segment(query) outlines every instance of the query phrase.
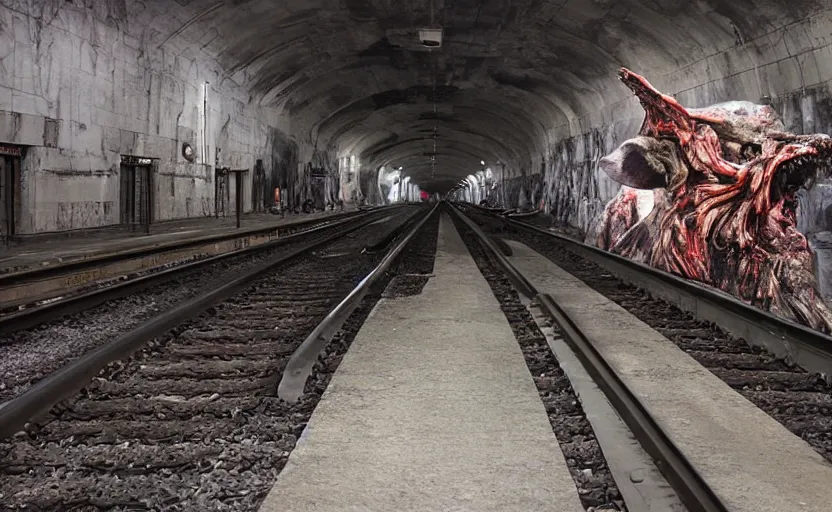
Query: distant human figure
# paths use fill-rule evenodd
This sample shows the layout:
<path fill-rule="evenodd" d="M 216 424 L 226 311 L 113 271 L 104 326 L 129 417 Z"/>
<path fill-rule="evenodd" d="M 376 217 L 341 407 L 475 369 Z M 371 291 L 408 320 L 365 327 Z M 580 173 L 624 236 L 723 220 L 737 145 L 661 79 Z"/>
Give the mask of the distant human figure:
<path fill-rule="evenodd" d="M 276 215 L 279 214 L 283 217 L 285 217 L 285 208 L 283 195 L 280 192 L 280 188 L 274 188 L 274 201 L 271 207 L 268 208 L 269 213 Z"/>
<path fill-rule="evenodd" d="M 314 213 L 315 209 L 314 203 L 311 199 L 307 199 L 303 204 L 303 212 L 308 214 L 310 213 Z"/>

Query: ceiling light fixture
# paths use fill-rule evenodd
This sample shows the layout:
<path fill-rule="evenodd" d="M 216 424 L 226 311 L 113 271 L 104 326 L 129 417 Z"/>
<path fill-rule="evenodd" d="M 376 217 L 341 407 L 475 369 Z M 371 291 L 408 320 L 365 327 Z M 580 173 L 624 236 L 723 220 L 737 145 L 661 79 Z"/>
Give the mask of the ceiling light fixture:
<path fill-rule="evenodd" d="M 435 23 L 434 0 L 431 0 L 430 7 L 430 28 L 419 30 L 420 40 L 423 46 L 428 47 L 431 54 L 433 49 L 441 47 L 442 41 L 442 27 L 437 28 Z M 433 150 L 431 154 L 431 179 L 435 180 L 436 161 L 438 130 L 437 124 L 438 120 L 437 99 L 437 85 L 438 67 L 435 59 L 432 63 L 433 83 L 432 93 L 433 109 Z"/>

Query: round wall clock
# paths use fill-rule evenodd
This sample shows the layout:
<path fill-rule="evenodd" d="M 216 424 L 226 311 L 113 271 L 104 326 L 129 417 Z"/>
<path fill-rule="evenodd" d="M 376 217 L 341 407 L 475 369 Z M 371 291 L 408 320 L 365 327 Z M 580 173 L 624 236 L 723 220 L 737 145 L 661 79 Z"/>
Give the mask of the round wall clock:
<path fill-rule="evenodd" d="M 189 143 L 183 143 L 182 148 L 182 154 L 185 159 L 190 162 L 194 162 L 195 156 L 194 151 L 192 147 Z"/>

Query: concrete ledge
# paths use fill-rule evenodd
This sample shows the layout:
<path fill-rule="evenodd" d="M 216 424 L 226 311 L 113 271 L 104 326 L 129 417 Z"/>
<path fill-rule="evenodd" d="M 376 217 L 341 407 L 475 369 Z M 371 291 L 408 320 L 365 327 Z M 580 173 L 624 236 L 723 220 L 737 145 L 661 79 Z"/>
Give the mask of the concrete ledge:
<path fill-rule="evenodd" d="M 46 267 L 53 268 L 72 265 L 91 260 L 151 252 L 158 252 L 185 245 L 212 242 L 218 242 L 255 234 L 263 234 L 276 229 L 290 230 L 323 220 L 340 220 L 359 213 L 354 210 L 347 213 L 318 215 L 299 219 L 288 219 L 266 216 L 262 219 L 251 221 L 237 229 L 233 223 L 218 226 L 214 225 L 215 219 L 194 219 L 188 223 L 154 224 L 150 234 L 137 234 L 122 230 L 100 231 L 96 234 L 68 239 L 44 238 L 33 238 L 19 245 L 0 249 L 0 286 L 10 279 L 26 278 L 27 274 L 39 271 Z"/>
<path fill-rule="evenodd" d="M 178 244 L 171 244 L 171 249 L 166 252 L 104 264 L 95 268 L 73 272 L 60 276 L 8 286 L 0 289 L 0 307 L 7 308 L 53 297 L 60 294 L 70 293 L 102 281 L 153 269 L 167 265 L 181 263 L 227 253 L 260 245 L 278 238 L 277 229 L 269 233 L 244 236 L 221 242 L 205 244 L 178 250 L 172 248 Z M 120 253 L 113 253 L 106 256 L 116 256 Z M 129 252 L 124 255 L 129 258 Z"/>

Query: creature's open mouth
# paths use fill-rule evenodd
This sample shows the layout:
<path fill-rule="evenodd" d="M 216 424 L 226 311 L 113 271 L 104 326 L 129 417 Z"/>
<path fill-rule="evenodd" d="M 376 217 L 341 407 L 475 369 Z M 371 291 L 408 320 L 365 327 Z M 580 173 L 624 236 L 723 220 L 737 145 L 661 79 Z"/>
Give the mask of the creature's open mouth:
<path fill-rule="evenodd" d="M 815 151 L 814 154 L 807 154 L 797 155 L 789 159 L 781 164 L 777 172 L 778 179 L 784 188 L 793 188 L 795 192 L 801 188 L 811 188 L 819 176 L 832 176 L 832 154 L 819 154 Z"/>
<path fill-rule="evenodd" d="M 702 109 L 686 109 L 671 97 L 658 92 L 642 77 L 622 68 L 620 78 L 637 96 L 646 112 L 640 135 L 627 141 L 601 161 L 601 168 L 616 181 L 633 188 L 656 189 L 662 199 L 651 214 L 639 221 L 633 210 L 633 194 L 623 193 L 607 206 L 597 241 L 606 248 L 673 273 L 716 286 L 754 304 L 825 331 L 832 331 L 832 312 L 816 292 L 812 253 L 805 238 L 796 228 L 797 192 L 811 186 L 819 175 L 832 175 L 832 139 L 824 135 L 796 135 L 787 133 L 772 107 L 744 102 L 731 102 Z"/>
<path fill-rule="evenodd" d="M 798 191 L 802 188 L 811 188 L 815 181 L 817 176 L 817 171 L 820 166 L 821 159 L 809 156 L 796 156 L 779 165 L 771 185 L 771 192 L 772 200 L 776 202 L 782 197 L 788 201 L 793 201 Z"/>

